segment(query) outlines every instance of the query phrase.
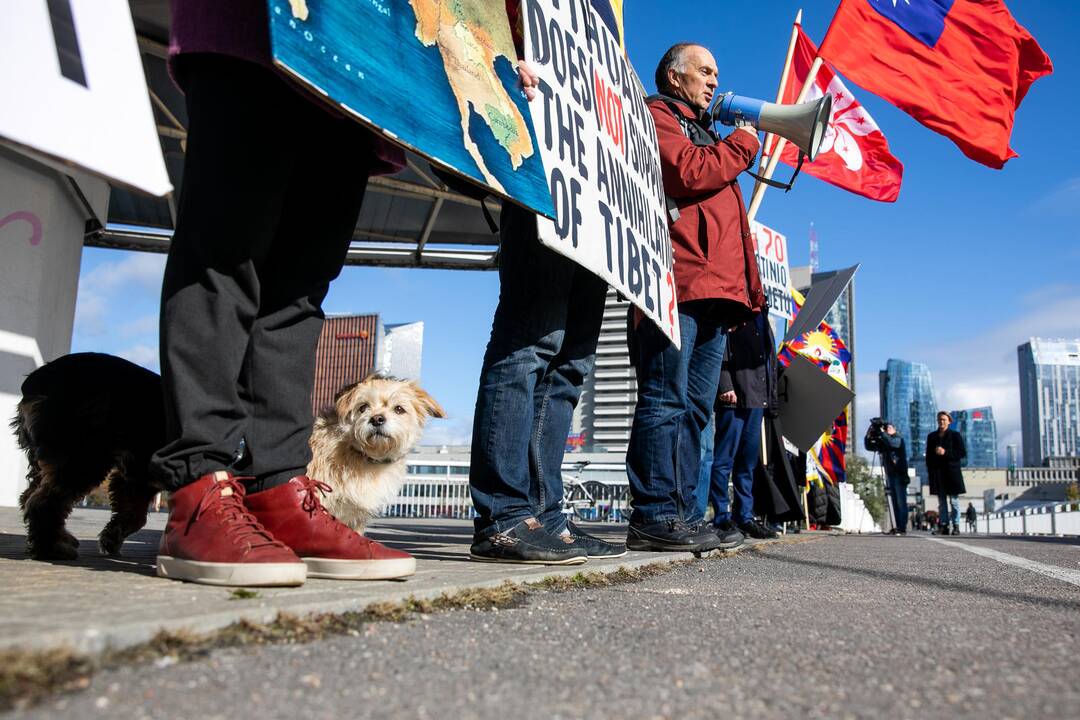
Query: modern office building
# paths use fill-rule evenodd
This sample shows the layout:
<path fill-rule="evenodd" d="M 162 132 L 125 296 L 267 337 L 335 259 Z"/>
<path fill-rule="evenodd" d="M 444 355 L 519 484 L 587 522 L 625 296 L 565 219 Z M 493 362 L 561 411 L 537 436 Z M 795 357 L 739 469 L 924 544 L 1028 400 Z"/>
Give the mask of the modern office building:
<path fill-rule="evenodd" d="M 964 440 L 968 456 L 962 462 L 962 467 L 983 468 L 997 468 L 997 430 L 991 406 L 952 411 L 952 428 L 961 434 Z"/>
<path fill-rule="evenodd" d="M 619 299 L 614 289 L 608 289 L 594 369 L 586 379 L 579 403 L 574 413 L 570 444 L 573 450 L 599 452 L 626 452 L 636 404 L 636 377 L 631 365 L 627 343 L 627 315 L 630 303 Z"/>
<path fill-rule="evenodd" d="M 423 338 L 423 323 L 419 322 L 384 326 L 377 314 L 328 316 L 324 324 L 316 351 L 315 383 L 312 398 L 312 407 L 315 414 L 331 404 L 336 393 L 344 386 L 361 380 L 376 370 L 403 379 L 420 379 Z"/>
<path fill-rule="evenodd" d="M 1018 362 L 1020 389 L 1023 464 L 1028 467 L 1043 466 L 1051 456 L 1064 457 L 1080 455 L 1080 339 L 1048 339 L 1032 338 L 1018 347 Z"/>
<path fill-rule="evenodd" d="M 909 464 L 914 467 L 922 482 L 926 483 L 925 450 L 925 439 L 936 426 L 936 414 L 938 410 L 930 371 L 926 365 L 897 359 L 889 359 L 885 370 L 879 371 L 879 394 L 880 416 L 895 426 L 898 432 L 905 440 L 909 456 Z"/>

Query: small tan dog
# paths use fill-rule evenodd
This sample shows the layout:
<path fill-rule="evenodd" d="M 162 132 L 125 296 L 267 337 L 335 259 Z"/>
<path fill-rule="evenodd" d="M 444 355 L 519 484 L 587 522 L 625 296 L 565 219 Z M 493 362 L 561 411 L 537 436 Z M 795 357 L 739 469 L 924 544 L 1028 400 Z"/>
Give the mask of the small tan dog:
<path fill-rule="evenodd" d="M 316 417 L 310 443 L 314 455 L 308 469 L 308 476 L 328 485 L 332 491 L 324 495 L 324 505 L 329 512 L 356 531 L 363 531 L 367 523 L 395 498 L 406 477 L 406 455 L 419 440 L 428 417 L 444 418 L 444 411 L 434 399 L 414 382 L 374 374 L 360 382 L 342 388 L 336 395 L 333 408 Z"/>

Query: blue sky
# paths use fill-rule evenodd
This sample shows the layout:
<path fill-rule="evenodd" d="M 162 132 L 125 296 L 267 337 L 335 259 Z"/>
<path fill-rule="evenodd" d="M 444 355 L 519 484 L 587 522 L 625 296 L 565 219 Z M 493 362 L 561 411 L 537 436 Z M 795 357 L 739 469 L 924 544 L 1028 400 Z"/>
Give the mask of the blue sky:
<path fill-rule="evenodd" d="M 792 265 L 807 264 L 809 223 L 818 229 L 822 270 L 863 263 L 856 280 L 859 425 L 877 412 L 877 372 L 891 356 L 929 364 L 940 404 L 951 409 L 991 404 L 998 419 L 1000 443 L 1020 443 L 1016 346 L 1030 337 L 1080 337 L 1080 239 L 1074 226 L 1080 219 L 1080 148 L 1072 130 L 1080 113 L 1080 48 L 1080 3 L 1009 0 L 1008 7 L 1052 58 L 1056 72 L 1034 84 L 1017 115 L 1012 146 L 1021 155 L 996 172 L 970 161 L 948 140 L 926 129 L 889 104 L 847 82 L 887 136 L 893 152 L 905 165 L 904 185 L 897 204 L 874 203 L 804 175 L 790 194 L 768 193 L 757 219 L 789 236 Z M 432 421 L 425 442 L 468 442 L 479 370 L 499 289 L 495 273 L 345 268 L 324 305 L 328 313 L 379 312 L 386 323 L 425 321 L 424 384 L 448 411 L 449 419 Z M 837 1 L 810 3 L 764 0 L 753 4 L 627 2 L 625 19 L 628 54 L 649 89 L 656 62 L 670 44 L 688 39 L 710 47 L 720 67 L 720 89 L 770 99 L 774 97 L 792 20 L 804 5 L 803 28 L 820 43 Z M 114 352 L 157 370 L 157 313 L 163 256 L 88 249 L 83 258 L 73 349 Z"/>

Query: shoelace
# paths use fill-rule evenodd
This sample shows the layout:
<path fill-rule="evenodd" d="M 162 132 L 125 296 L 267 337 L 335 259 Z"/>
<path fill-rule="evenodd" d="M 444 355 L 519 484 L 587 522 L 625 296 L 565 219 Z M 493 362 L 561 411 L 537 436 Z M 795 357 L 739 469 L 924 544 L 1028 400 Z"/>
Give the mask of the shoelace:
<path fill-rule="evenodd" d="M 320 493 L 328 493 L 332 492 L 332 487 L 324 482 L 310 478 L 305 477 L 303 481 L 305 494 L 300 507 L 311 516 L 318 512 L 329 514 L 322 505 L 320 497 Z"/>
<path fill-rule="evenodd" d="M 331 514 L 321 503 L 320 493 L 328 493 L 333 492 L 333 488 L 326 483 L 306 476 L 302 481 L 304 485 L 305 494 L 301 504 L 301 509 L 308 513 L 309 517 L 313 517 L 317 514 L 322 518 L 324 523 L 329 522 L 337 534 L 352 533 L 351 529 Z"/>
<path fill-rule="evenodd" d="M 185 528 L 186 534 L 202 514 L 212 509 L 220 514 L 224 514 L 226 522 L 224 532 L 228 536 L 232 536 L 234 540 L 247 542 L 250 548 L 266 546 L 277 546 L 284 548 L 284 544 L 272 537 L 246 508 L 241 500 L 244 490 L 239 478 L 232 477 L 227 480 L 212 483 L 200 499 Z M 232 491 L 225 493 L 226 488 Z"/>

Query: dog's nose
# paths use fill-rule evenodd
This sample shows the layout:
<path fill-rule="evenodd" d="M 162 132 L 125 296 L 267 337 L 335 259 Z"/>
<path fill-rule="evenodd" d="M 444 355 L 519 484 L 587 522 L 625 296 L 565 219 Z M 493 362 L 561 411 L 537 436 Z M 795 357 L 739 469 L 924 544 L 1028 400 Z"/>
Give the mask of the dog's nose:
<path fill-rule="evenodd" d="M 385 424 L 386 420 L 385 415 L 376 415 L 370 418 L 370 423 L 376 426 L 381 426 Z"/>

